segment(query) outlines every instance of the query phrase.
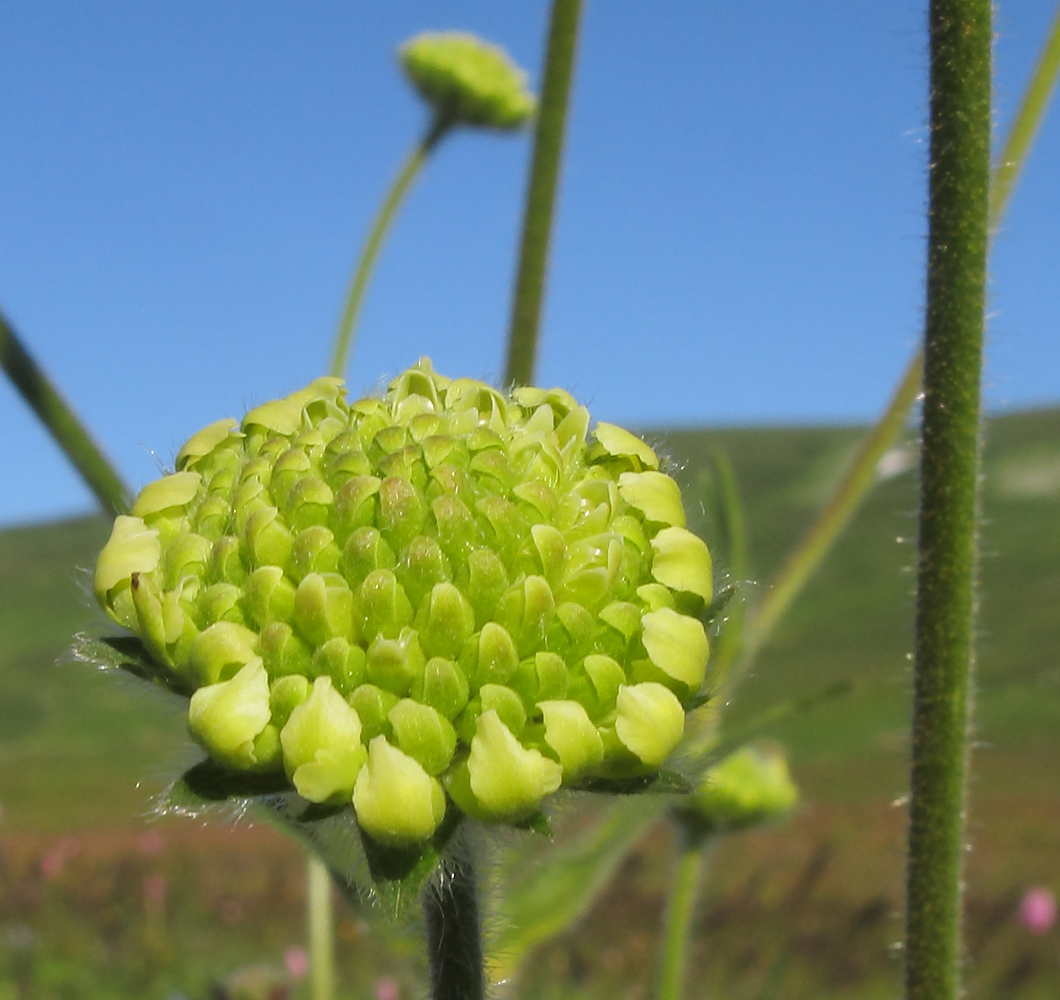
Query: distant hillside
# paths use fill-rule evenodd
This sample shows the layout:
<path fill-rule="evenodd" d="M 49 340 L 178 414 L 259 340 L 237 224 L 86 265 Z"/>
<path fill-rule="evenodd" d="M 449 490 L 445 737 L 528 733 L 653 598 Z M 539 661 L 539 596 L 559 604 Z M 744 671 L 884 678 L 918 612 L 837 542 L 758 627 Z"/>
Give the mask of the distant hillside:
<path fill-rule="evenodd" d="M 142 811 L 146 790 L 160 787 L 185 745 L 182 722 L 174 707 L 131 682 L 110 682 L 69 661 L 56 665 L 74 632 L 101 620 L 78 585 L 77 567 L 90 567 L 108 531 L 103 519 L 93 518 L 0 531 L 0 798 L 9 824 L 50 826 L 108 820 Z M 776 701 L 802 695 L 840 677 L 856 682 L 853 694 L 771 731 L 789 743 L 809 789 L 824 798 L 880 794 L 880 783 L 900 792 L 905 758 L 904 728 L 907 723 L 916 502 L 914 445 L 908 443 L 887 458 L 885 478 L 762 656 L 759 666 L 736 695 L 732 718 L 737 722 Z M 1054 772 L 1060 757 L 1060 438 L 1060 408 L 1005 416 L 990 421 L 986 445 L 978 718 L 979 734 L 999 753 L 1046 755 Z M 742 591 L 752 598 L 814 518 L 863 433 L 861 428 L 795 428 L 661 430 L 646 434 L 675 464 L 688 493 L 693 526 L 709 539 L 714 530 L 703 511 L 705 464 L 712 448 L 722 447 L 734 463 L 747 515 L 754 575 Z"/>

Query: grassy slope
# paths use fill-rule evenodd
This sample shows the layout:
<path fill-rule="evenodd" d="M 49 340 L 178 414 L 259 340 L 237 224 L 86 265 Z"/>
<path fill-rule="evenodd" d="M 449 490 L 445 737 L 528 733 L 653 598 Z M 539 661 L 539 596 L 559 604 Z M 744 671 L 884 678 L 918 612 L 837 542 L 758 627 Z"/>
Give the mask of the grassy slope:
<path fill-rule="evenodd" d="M 100 621 L 78 582 L 76 568 L 90 566 L 107 530 L 100 519 L 88 519 L 0 532 L 0 766 L 0 796 L 7 828 L 54 828 L 127 819 L 143 811 L 146 794 L 160 787 L 184 752 L 183 726 L 173 705 L 131 681 L 103 680 L 83 665 L 57 661 L 73 632 Z M 840 677 L 856 682 L 853 694 L 773 731 L 790 745 L 812 796 L 831 801 L 902 793 L 908 702 L 915 522 L 915 477 L 909 470 L 882 483 L 777 634 L 734 699 L 734 723 L 776 700 L 804 694 Z M 1046 791 L 1045 779 L 1060 755 L 1056 694 L 1060 679 L 1055 653 L 1060 640 L 1060 422 L 1060 409 L 1005 416 L 990 423 L 987 448 L 978 732 L 997 761 L 1023 759 L 1027 766 L 997 770 L 1008 788 L 1014 779 Z M 788 548 L 811 522 L 859 438 L 859 429 L 790 428 L 710 431 L 682 430 L 653 436 L 677 464 L 691 497 L 694 527 L 712 534 L 696 498 L 705 488 L 704 462 L 712 446 L 722 446 L 734 461 L 748 516 L 754 577 L 743 590 L 751 596 L 764 585 Z"/>

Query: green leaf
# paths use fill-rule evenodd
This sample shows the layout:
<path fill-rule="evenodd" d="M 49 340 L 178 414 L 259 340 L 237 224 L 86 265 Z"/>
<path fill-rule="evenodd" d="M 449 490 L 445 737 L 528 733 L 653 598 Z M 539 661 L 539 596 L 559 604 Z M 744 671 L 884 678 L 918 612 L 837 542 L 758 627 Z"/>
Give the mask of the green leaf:
<path fill-rule="evenodd" d="M 502 860 L 498 874 L 499 894 L 498 905 L 503 929 L 492 943 L 490 965 L 491 977 L 496 981 L 507 979 L 514 974 L 525 957 L 535 946 L 572 926 L 588 909 L 631 849 L 663 811 L 667 800 L 659 797 L 654 799 L 630 798 L 619 800 L 604 810 L 601 820 L 556 848 L 549 846 L 545 867 L 528 863 L 525 850 L 513 850 Z"/>
<path fill-rule="evenodd" d="M 143 642 L 136 636 L 129 634 L 119 634 L 97 637 L 82 632 L 75 636 L 73 650 L 75 659 L 105 671 L 121 670 L 177 694 L 187 697 L 192 693 L 191 689 L 166 666 L 153 659 Z"/>
<path fill-rule="evenodd" d="M 198 815 L 211 806 L 231 800 L 245 802 L 262 796 L 279 794 L 289 790 L 289 784 L 283 772 L 260 773 L 231 771 L 209 759 L 205 759 L 193 766 L 166 790 L 157 805 L 158 811 L 164 814 L 171 812 L 186 815 Z"/>
<path fill-rule="evenodd" d="M 657 794 L 687 794 L 694 788 L 683 775 L 672 771 L 661 770 L 649 775 L 627 778 L 590 778 L 576 785 L 575 789 L 596 793 L 620 795 Z"/>
<path fill-rule="evenodd" d="M 392 918 L 399 919 L 405 915 L 410 904 L 415 903 L 424 887 L 442 863 L 448 846 L 462 819 L 458 810 L 450 803 L 446 815 L 434 836 L 423 844 L 402 848 L 386 846 L 375 841 L 362 830 L 360 835 L 372 883 L 372 893 Z"/>

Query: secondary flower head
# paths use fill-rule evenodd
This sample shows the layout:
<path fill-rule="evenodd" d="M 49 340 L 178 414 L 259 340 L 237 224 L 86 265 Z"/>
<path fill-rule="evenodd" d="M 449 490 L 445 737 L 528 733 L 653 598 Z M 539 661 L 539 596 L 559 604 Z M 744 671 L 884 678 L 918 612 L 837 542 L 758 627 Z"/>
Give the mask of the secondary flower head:
<path fill-rule="evenodd" d="M 440 118 L 451 123 L 511 130 L 520 128 L 533 116 L 536 106 L 535 98 L 526 88 L 526 76 L 501 48 L 488 44 L 469 33 L 422 33 L 401 47 L 400 56 L 403 69 L 411 82 Z"/>
<path fill-rule="evenodd" d="M 798 800 L 798 791 L 792 780 L 786 759 L 781 750 L 744 746 L 723 759 L 707 772 L 699 788 L 682 802 L 679 812 L 696 828 L 705 833 L 744 829 L 778 818 L 792 809 Z"/>
<path fill-rule="evenodd" d="M 443 378 L 424 360 L 392 381 L 384 396 L 346 403 L 341 381 L 331 378 L 198 432 L 178 453 L 175 472 L 143 488 L 129 516 L 119 517 L 96 565 L 95 593 L 111 618 L 137 634 L 170 683 L 190 694 L 191 733 L 218 764 L 233 771 L 276 772 L 310 802 L 352 805 L 364 830 L 383 843 L 412 844 L 432 836 L 450 801 L 463 812 L 487 821 L 521 822 L 560 786 L 653 775 L 684 733 L 684 707 L 703 685 L 710 647 L 698 614 L 711 597 L 711 561 L 705 544 L 686 529 L 680 492 L 645 442 L 612 424 L 596 424 L 566 391 L 520 388 L 508 396 L 476 380 Z"/>

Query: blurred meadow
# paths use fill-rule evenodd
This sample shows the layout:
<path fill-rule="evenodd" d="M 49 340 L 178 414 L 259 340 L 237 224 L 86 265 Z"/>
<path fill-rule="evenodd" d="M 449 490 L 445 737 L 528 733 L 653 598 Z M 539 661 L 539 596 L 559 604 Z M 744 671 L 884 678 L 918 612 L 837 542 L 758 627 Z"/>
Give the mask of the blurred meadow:
<path fill-rule="evenodd" d="M 252 815 L 227 825 L 152 816 L 152 799 L 194 758 L 178 706 L 130 678 L 101 677 L 66 653 L 73 632 L 102 625 L 82 584 L 108 529 L 100 517 L 14 528 L 0 534 L 0 852 L 0 998 L 204 997 L 229 976 L 230 996 L 266 996 L 305 937 L 302 851 Z M 779 740 L 787 747 L 803 801 L 782 826 L 725 838 L 710 859 L 695 936 L 690 995 L 731 998 L 889 998 L 899 992 L 907 766 L 915 511 L 915 440 L 911 437 L 884 457 L 876 491 L 731 699 L 726 733 Z M 969 997 L 1053 998 L 1060 984 L 1060 939 L 1057 928 L 1035 935 L 1019 921 L 1020 900 L 1035 885 L 1056 890 L 1060 844 L 1060 615 L 1060 409 L 1042 409 L 991 419 L 986 436 L 980 653 L 968 868 Z M 706 514 L 710 450 L 720 446 L 732 457 L 748 521 L 752 576 L 739 582 L 741 601 L 749 598 L 812 521 L 863 433 L 858 427 L 781 427 L 746 429 L 647 429 L 644 433 L 670 460 L 689 498 L 692 525 L 710 541 L 718 529 Z M 577 926 L 532 952 L 510 994 L 524 998 L 648 996 L 672 847 L 667 825 L 658 823 Z M 419 997 L 425 989 L 416 930 L 393 931 L 368 905 L 338 909 L 338 996 Z M 557 840 L 579 828 L 594 808 L 591 796 L 568 796 L 556 805 Z M 541 839 L 522 834 L 507 843 L 540 869 Z M 820 702 L 769 724 L 778 706 L 800 701 Z"/>

